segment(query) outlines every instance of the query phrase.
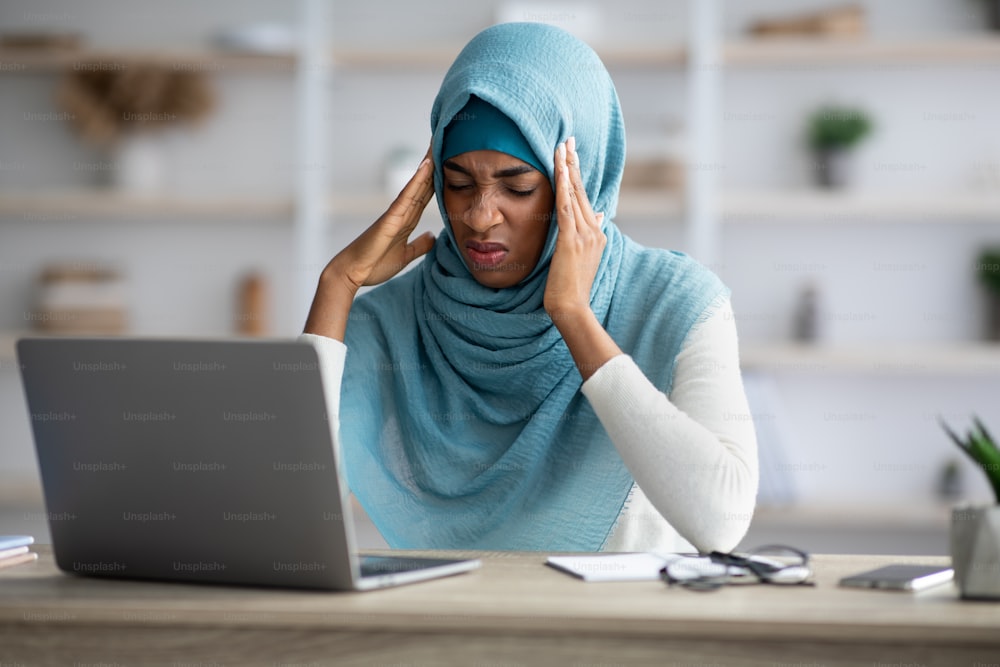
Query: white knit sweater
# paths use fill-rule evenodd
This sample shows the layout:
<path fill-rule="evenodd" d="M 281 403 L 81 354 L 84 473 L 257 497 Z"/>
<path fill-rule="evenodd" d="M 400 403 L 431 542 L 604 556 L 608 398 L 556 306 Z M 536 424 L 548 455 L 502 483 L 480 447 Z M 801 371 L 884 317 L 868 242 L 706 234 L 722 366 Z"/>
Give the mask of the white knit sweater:
<path fill-rule="evenodd" d="M 691 330 L 677 358 L 674 381 L 669 397 L 657 390 L 628 355 L 620 355 L 607 362 L 582 385 L 582 389 L 636 482 L 603 551 L 731 551 L 743 537 L 753 513 L 758 482 L 756 437 L 741 378 L 736 330 L 730 302 L 726 298 L 710 315 Z M 319 358 L 334 441 L 338 448 L 340 390 L 347 348 L 341 341 L 305 333 L 299 338 L 314 344 Z"/>

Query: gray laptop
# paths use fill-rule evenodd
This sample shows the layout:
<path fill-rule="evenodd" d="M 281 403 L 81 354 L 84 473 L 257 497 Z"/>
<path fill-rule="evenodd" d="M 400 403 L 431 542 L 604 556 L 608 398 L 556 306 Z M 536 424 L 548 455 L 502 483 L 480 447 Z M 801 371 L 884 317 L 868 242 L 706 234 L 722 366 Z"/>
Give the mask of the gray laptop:
<path fill-rule="evenodd" d="M 316 352 L 310 344 L 291 341 L 28 338 L 17 341 L 17 350 L 40 469 L 56 561 L 61 570 L 83 575 L 340 590 L 365 590 L 455 574 L 479 567 L 480 561 L 358 556 L 348 493 L 337 469 Z"/>

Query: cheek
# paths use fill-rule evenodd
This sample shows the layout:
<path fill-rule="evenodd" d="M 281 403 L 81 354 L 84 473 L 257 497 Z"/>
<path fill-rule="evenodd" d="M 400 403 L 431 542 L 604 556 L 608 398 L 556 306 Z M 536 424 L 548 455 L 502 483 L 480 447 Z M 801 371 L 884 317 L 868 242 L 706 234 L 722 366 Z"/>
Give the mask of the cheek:
<path fill-rule="evenodd" d="M 549 229 L 552 219 L 552 201 L 547 198 L 542 200 L 523 204 L 516 213 L 516 219 L 518 220 L 517 233 L 525 242 L 525 250 L 536 255 L 540 254 L 548 237 Z"/>

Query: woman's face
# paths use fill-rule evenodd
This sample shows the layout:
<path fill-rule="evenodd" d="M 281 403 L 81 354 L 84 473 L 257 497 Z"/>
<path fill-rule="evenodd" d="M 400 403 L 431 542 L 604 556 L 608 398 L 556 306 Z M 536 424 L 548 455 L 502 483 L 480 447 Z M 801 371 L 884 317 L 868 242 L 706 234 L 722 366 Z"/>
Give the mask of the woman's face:
<path fill-rule="evenodd" d="M 547 176 L 516 157 L 493 150 L 477 150 L 460 154 L 443 161 L 444 186 L 443 191 L 444 203 L 458 247 L 475 279 L 486 287 L 500 288 L 514 286 L 529 275 L 539 261 L 547 238 L 554 202 L 554 196 Z"/>

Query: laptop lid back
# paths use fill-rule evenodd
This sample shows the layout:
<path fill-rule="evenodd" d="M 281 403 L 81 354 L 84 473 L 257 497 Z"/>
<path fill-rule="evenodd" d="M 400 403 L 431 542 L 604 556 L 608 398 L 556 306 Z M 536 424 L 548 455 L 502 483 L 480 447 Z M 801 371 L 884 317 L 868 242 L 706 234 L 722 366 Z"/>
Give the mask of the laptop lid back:
<path fill-rule="evenodd" d="M 349 505 L 338 476 L 316 352 L 310 345 L 296 342 L 53 338 L 19 340 L 18 353 L 43 484 L 56 561 L 63 570 L 82 574 L 350 590 L 358 571 Z"/>

